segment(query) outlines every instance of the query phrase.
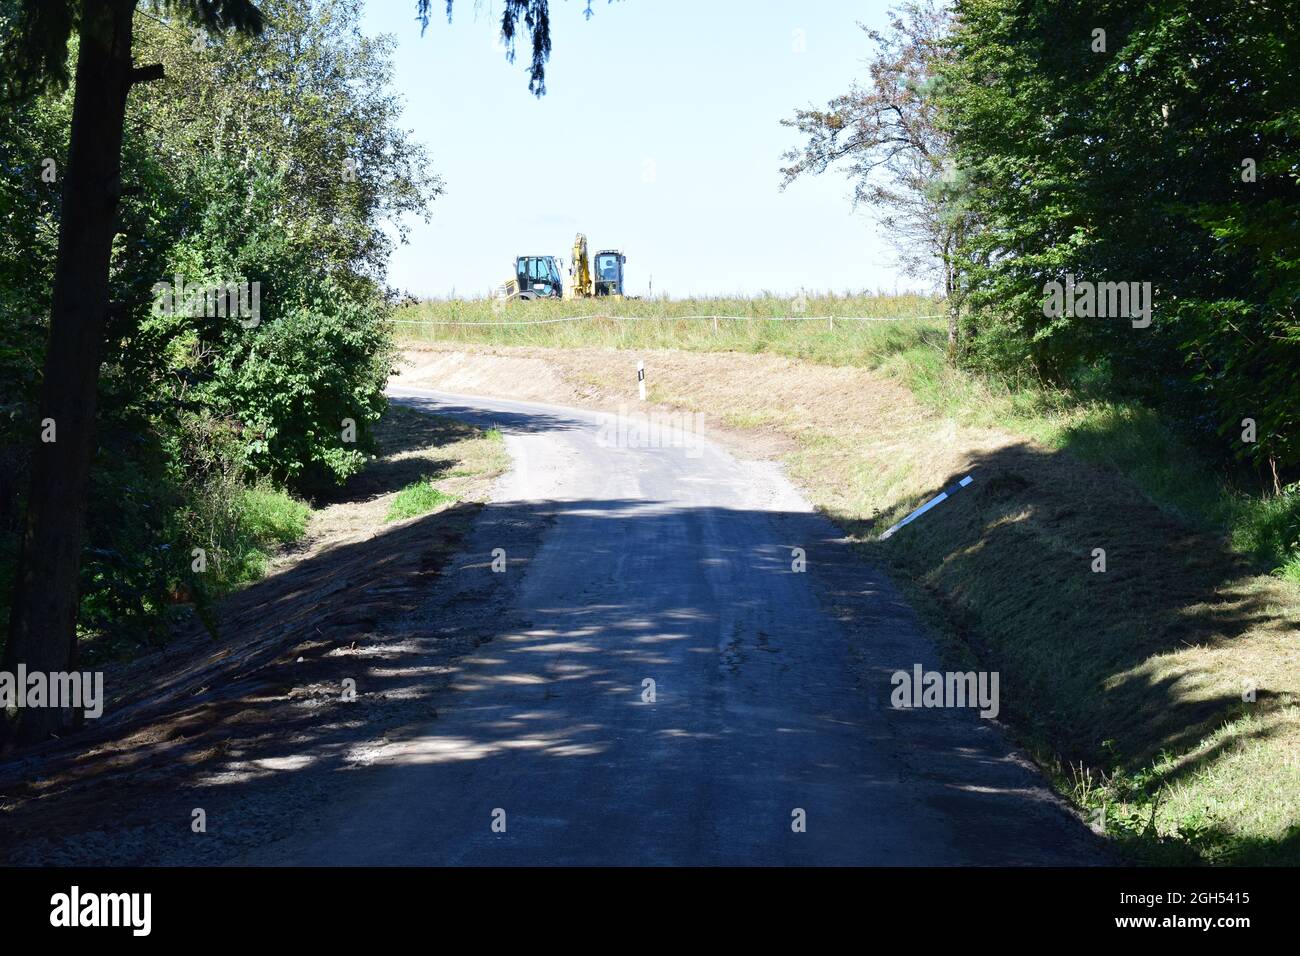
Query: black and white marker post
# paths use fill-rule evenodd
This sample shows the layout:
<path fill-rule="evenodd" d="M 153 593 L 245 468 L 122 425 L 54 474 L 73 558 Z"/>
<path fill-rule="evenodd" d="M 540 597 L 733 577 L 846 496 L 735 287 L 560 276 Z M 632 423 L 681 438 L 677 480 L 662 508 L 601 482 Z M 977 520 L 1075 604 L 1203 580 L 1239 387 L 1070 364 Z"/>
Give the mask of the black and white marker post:
<path fill-rule="evenodd" d="M 646 398 L 645 369 L 643 360 L 638 360 L 637 367 L 637 377 L 639 389 L 639 394 L 640 400 L 644 402 Z"/>
<path fill-rule="evenodd" d="M 972 482 L 972 477 L 968 475 L 960 480 L 957 484 L 946 490 L 915 510 L 902 520 L 891 527 L 880 536 L 880 541 L 892 536 L 898 529 L 911 522 Z"/>

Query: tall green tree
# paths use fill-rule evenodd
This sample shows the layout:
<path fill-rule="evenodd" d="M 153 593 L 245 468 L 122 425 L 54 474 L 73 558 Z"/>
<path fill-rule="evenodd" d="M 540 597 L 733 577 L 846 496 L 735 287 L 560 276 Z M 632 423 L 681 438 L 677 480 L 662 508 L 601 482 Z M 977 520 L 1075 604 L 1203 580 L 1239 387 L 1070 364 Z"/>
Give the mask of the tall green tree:
<path fill-rule="evenodd" d="M 12 96 L 67 82 L 68 47 L 75 28 L 78 43 L 68 157 L 63 172 L 58 246 L 40 403 L 43 438 L 34 447 L 21 557 L 11 606 L 9 634 L 0 668 L 13 671 L 19 662 L 36 671 L 64 671 L 75 658 L 78 584 L 90 462 L 92 456 L 99 365 L 109 307 L 109 276 L 118 202 L 123 190 L 120 174 L 123 122 L 128 94 L 134 85 L 157 77 L 159 71 L 137 66 L 131 56 L 135 0 L 25 0 L 15 13 L 5 52 Z M 249 0 L 179 0 L 170 5 L 214 31 L 229 29 L 260 30 L 261 16 Z M 5 737 L 20 742 L 42 739 L 59 726 L 62 716 L 55 708 L 24 708 L 4 723 Z"/>
<path fill-rule="evenodd" d="M 908 275 L 928 278 L 937 274 L 948 306 L 948 356 L 956 361 L 961 294 L 955 254 L 968 227 L 969 213 L 964 198 L 965 176 L 953 163 L 950 135 L 940 120 L 942 69 L 948 54 L 947 42 L 951 16 L 941 0 L 912 0 L 889 12 L 889 26 L 883 32 L 862 27 L 876 49 L 867 66 L 867 79 L 830 100 L 825 108 L 797 109 L 793 117 L 780 121 L 806 137 L 805 145 L 784 155 L 789 164 L 782 169 L 783 189 L 799 178 L 839 167 L 853 183 L 853 203 L 879 211 L 886 239 L 894 246 Z"/>
<path fill-rule="evenodd" d="M 971 286 L 967 331 L 976 361 L 992 368 L 1032 371 L 1047 381 L 1068 383 L 1084 369 L 1111 390 L 1155 404 L 1221 450 L 1252 463 L 1275 489 L 1300 472 L 1300 271 L 1300 193 L 1300 32 L 1293 3 L 1277 0 L 959 0 L 943 98 L 959 166 L 972 173 L 973 209 L 979 224 L 963 244 L 962 265 Z M 1129 319 L 1050 314 L 1042 307 L 1047 284 L 1068 277 L 1078 282 L 1151 282 L 1154 301 L 1151 326 L 1135 329 Z M 1244 418 L 1256 422 L 1258 441 L 1242 441 Z"/>
<path fill-rule="evenodd" d="M 425 150 L 400 127 L 400 99 L 392 92 L 391 58 L 395 42 L 392 36 L 366 37 L 360 32 L 361 0 L 263 0 L 268 27 L 258 38 L 232 38 L 223 44 L 179 43 L 174 29 L 144 21 L 139 48 L 185 81 L 152 85 L 127 120 L 147 136 L 186 196 L 184 221 L 172 255 L 175 273 L 207 281 L 258 281 L 263 319 L 254 329 L 216 317 L 174 315 L 152 316 L 144 325 L 154 336 L 176 340 L 188 387 L 174 404 L 199 409 L 232 425 L 244 447 L 243 464 L 307 492 L 344 478 L 363 463 L 369 423 L 381 413 L 388 370 L 387 305 L 381 296 L 391 245 L 405 236 L 405 215 L 423 214 L 442 188 Z M 355 441 L 340 438 L 340 421 L 346 417 L 356 423 Z"/>
<path fill-rule="evenodd" d="M 163 76 L 161 64 L 137 65 L 133 50 L 137 0 L 9 0 L 0 6 L 3 54 L 0 83 L 9 102 L 26 100 L 42 90 L 73 85 L 68 154 L 60 173 L 59 229 L 40 396 L 41 437 L 34 442 L 19 562 L 1 668 L 51 672 L 69 669 L 75 662 L 78 591 L 91 464 L 95 443 L 96 402 L 106 329 L 111 315 L 110 274 L 122 192 L 122 148 L 127 97 L 134 86 Z M 258 7 L 249 0 L 155 0 L 148 5 L 153 13 L 182 19 L 213 34 L 261 32 L 264 20 Z M 541 96 L 550 45 L 547 0 L 504 0 L 501 31 L 512 57 L 517 33 L 528 32 L 534 44 L 529 88 Z M 41 740 L 60 727 L 62 715 L 54 708 L 24 708 L 0 723 L 0 748 Z M 431 12 L 430 0 L 417 0 L 416 14 L 426 26 Z M 69 75 L 69 51 L 76 39 L 76 73 Z"/>

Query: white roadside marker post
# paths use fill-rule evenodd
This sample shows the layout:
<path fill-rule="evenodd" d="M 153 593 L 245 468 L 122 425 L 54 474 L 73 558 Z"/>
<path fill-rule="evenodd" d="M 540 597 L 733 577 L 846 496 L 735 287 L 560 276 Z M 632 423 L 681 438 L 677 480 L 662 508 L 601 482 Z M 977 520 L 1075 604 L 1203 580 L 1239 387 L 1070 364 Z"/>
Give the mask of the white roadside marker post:
<path fill-rule="evenodd" d="M 638 359 L 637 368 L 637 376 L 640 400 L 644 402 L 646 399 L 646 391 L 644 361 Z"/>
<path fill-rule="evenodd" d="M 884 540 L 890 537 L 900 528 L 909 523 L 972 482 L 972 477 L 968 475 L 960 480 L 957 484 L 944 491 L 918 508 L 886 531 L 880 536 L 880 540 Z"/>

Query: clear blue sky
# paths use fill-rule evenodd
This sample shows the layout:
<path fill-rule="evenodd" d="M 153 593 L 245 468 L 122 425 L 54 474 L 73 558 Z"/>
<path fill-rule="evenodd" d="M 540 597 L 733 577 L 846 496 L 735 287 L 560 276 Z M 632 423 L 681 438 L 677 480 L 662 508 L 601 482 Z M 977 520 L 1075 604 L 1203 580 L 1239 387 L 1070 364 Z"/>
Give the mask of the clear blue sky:
<path fill-rule="evenodd" d="M 527 92 L 528 46 L 522 41 L 512 66 L 498 44 L 498 0 L 457 0 L 453 23 L 438 15 L 421 38 L 413 0 L 369 0 L 363 26 L 367 34 L 392 33 L 398 38 L 395 84 L 406 103 L 403 123 L 429 150 L 434 170 L 445 179 L 446 193 L 433 203 L 431 223 L 414 222 L 409 244 L 394 252 L 389 283 L 422 296 L 483 295 L 507 277 L 516 254 L 556 254 L 567 262 L 575 231 L 585 232 L 593 249 L 622 248 L 627 257 L 628 292 L 670 295 L 912 288 L 924 284 L 902 276 L 874 221 L 849 205 L 850 183 L 839 173 L 824 174 L 779 191 L 781 152 L 800 144 L 795 132 L 778 124 L 798 106 L 823 103 L 861 75 L 871 44 L 856 22 L 883 27 L 888 2 L 834 0 L 595 0 L 592 19 L 583 19 L 584 0 L 551 0 L 553 52 L 542 100 Z"/>

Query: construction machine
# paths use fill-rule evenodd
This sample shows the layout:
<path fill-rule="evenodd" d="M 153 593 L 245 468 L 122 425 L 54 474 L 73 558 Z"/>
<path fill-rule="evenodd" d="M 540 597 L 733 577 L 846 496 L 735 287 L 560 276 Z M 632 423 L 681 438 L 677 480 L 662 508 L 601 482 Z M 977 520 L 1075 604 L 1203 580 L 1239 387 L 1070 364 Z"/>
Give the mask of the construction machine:
<path fill-rule="evenodd" d="M 552 256 L 520 256 L 516 258 L 515 275 L 506 281 L 499 290 L 498 295 L 507 301 L 552 298 L 573 299 L 624 295 L 624 265 L 627 259 L 619 250 L 601 250 L 589 259 L 586 236 L 580 233 L 574 239 L 568 285 L 564 284 L 561 278 L 559 258 Z"/>
<path fill-rule="evenodd" d="M 562 276 L 558 259 L 553 256 L 518 256 L 516 260 L 515 274 L 503 284 L 499 292 L 500 296 L 510 302 L 517 299 L 528 300 L 540 298 L 561 298 L 564 293 Z"/>
<path fill-rule="evenodd" d="M 592 259 L 588 259 L 586 235 L 579 233 L 574 240 L 568 298 L 582 298 L 624 295 L 623 267 L 627 258 L 619 250 L 604 250 L 597 252 Z"/>
<path fill-rule="evenodd" d="M 595 295 L 624 297 L 624 272 L 623 267 L 627 259 L 619 250 L 605 250 L 595 253 L 593 258 L 595 279 Z"/>
<path fill-rule="evenodd" d="M 569 271 L 570 281 L 566 298 L 586 298 L 594 295 L 594 287 L 587 252 L 587 241 L 584 234 L 578 233 L 575 238 L 572 250 L 571 265 Z"/>

